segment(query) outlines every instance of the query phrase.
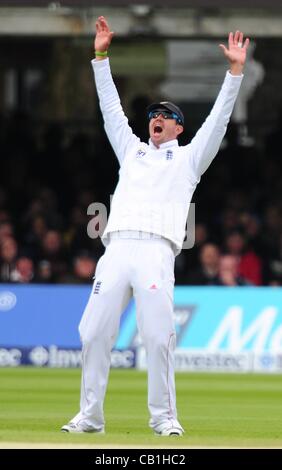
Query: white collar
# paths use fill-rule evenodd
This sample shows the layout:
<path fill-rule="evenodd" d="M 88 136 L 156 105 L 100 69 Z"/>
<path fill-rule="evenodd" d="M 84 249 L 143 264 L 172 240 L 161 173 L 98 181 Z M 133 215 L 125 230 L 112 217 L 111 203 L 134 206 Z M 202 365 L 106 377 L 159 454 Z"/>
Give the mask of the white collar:
<path fill-rule="evenodd" d="M 173 140 L 162 143 L 159 147 L 156 147 L 150 137 L 149 142 L 149 146 L 154 149 L 156 150 L 161 149 L 169 148 L 170 147 L 179 146 L 178 140 L 177 139 L 173 139 Z"/>

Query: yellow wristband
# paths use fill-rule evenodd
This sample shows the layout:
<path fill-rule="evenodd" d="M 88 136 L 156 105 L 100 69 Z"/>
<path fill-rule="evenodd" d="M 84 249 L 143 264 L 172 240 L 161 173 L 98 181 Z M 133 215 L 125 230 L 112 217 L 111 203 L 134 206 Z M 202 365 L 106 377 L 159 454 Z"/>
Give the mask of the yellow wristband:
<path fill-rule="evenodd" d="M 107 49 L 106 51 L 95 51 L 95 55 L 99 57 L 106 57 L 108 53 Z"/>

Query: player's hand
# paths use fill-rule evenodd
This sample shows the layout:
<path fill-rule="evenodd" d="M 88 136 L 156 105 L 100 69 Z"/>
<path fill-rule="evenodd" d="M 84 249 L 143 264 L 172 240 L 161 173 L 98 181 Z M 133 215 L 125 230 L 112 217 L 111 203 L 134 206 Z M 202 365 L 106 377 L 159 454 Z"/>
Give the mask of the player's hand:
<path fill-rule="evenodd" d="M 231 74 L 233 69 L 234 73 L 235 72 L 241 73 L 246 60 L 247 50 L 249 43 L 249 38 L 244 39 L 243 33 L 237 30 L 233 36 L 232 32 L 229 33 L 228 48 L 223 44 L 218 45 L 222 50 L 225 56 L 229 62 L 231 67 Z"/>
<path fill-rule="evenodd" d="M 107 51 L 111 43 L 112 38 L 114 34 L 114 32 L 110 31 L 109 25 L 108 24 L 106 20 L 103 16 L 101 16 L 97 19 L 96 24 L 96 35 L 95 39 L 94 44 L 95 51 L 99 51 L 102 52 Z"/>

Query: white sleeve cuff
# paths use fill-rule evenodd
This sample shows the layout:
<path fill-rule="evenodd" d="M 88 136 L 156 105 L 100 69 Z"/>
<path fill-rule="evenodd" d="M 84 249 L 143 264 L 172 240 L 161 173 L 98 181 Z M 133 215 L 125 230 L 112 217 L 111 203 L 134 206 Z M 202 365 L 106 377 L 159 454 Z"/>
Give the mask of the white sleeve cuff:
<path fill-rule="evenodd" d="M 103 60 L 98 60 L 95 58 L 91 60 L 92 67 L 98 68 L 102 68 L 104 65 L 104 67 L 109 65 L 109 59 L 108 57 Z"/>
<path fill-rule="evenodd" d="M 233 80 L 233 78 L 235 79 L 239 79 L 237 78 L 241 79 L 245 76 L 244 75 L 243 73 L 239 75 L 233 75 L 230 71 L 229 69 L 226 73 L 226 76 L 228 76 L 232 78 Z"/>

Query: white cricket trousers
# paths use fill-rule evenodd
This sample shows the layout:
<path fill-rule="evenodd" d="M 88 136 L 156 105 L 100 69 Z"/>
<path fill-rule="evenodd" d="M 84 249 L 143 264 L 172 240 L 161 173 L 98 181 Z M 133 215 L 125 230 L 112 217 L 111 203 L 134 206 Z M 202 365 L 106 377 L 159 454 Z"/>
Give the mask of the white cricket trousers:
<path fill-rule="evenodd" d="M 97 265 L 95 279 L 91 294 L 79 326 L 79 330 L 82 343 L 82 373 L 80 411 L 72 421 L 99 429 L 105 426 L 103 406 L 110 366 L 111 350 L 117 337 L 121 315 L 133 294 L 136 303 L 137 319 L 137 326 L 147 353 L 148 373 L 148 405 L 151 417 L 149 425 L 153 428 L 160 424 L 177 419 L 174 371 L 174 353 L 176 338 L 173 316 L 174 261 L 175 257 L 170 242 L 162 238 L 148 239 L 124 239 L 118 238 L 111 241 Z"/>

